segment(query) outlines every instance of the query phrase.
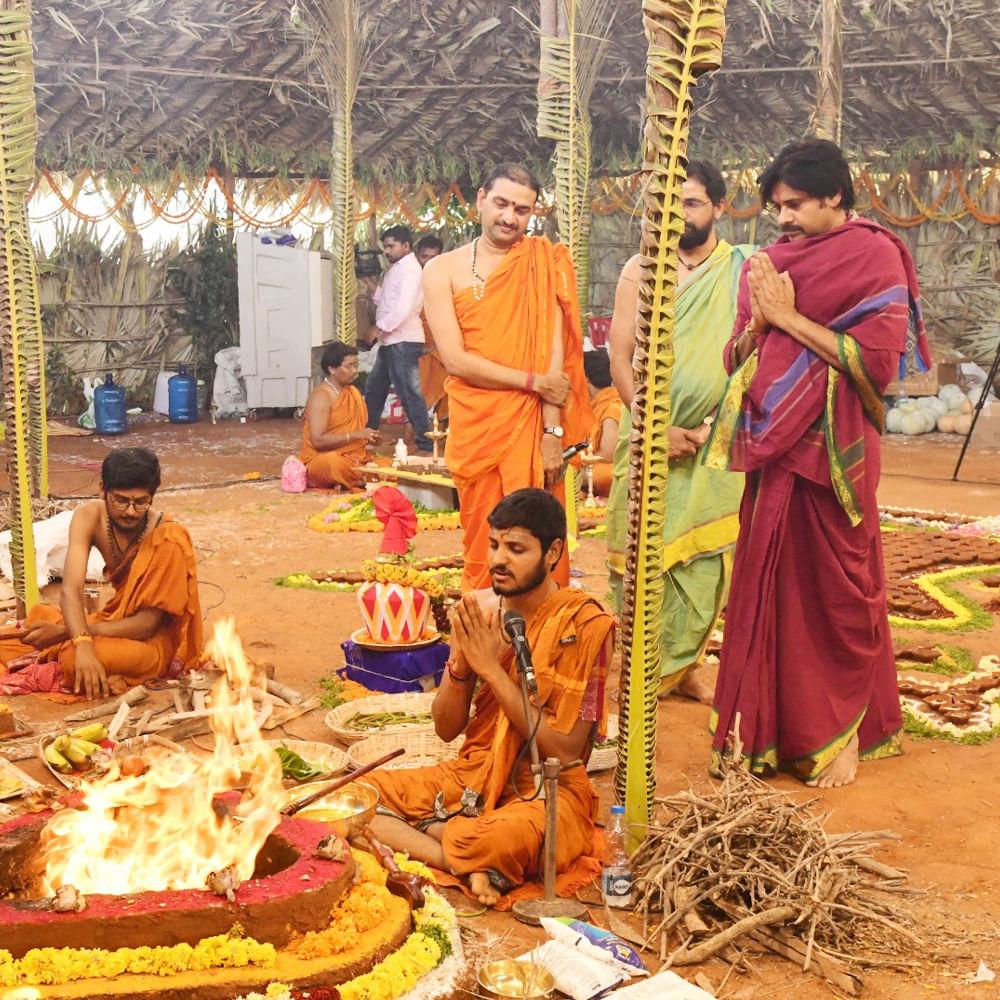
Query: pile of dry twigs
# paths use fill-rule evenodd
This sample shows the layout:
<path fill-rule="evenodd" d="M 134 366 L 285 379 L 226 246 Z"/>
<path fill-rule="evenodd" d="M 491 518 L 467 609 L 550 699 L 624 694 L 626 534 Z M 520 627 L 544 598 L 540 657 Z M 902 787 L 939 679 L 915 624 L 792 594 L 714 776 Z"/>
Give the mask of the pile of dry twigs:
<path fill-rule="evenodd" d="M 905 874 L 876 861 L 869 854 L 877 840 L 899 838 L 887 831 L 830 835 L 824 829 L 825 816 L 814 814 L 811 803 L 799 803 L 784 792 L 772 790 L 741 767 L 731 766 L 716 791 L 702 794 L 691 789 L 657 801 L 656 821 L 633 857 L 637 912 L 643 917 L 643 934 L 648 947 L 659 941 L 660 956 L 667 966 L 697 964 L 718 955 L 731 958 L 735 948 L 748 945 L 764 946 L 821 976 L 848 995 L 858 995 L 863 981 L 850 966 L 864 962 L 864 943 L 878 936 L 920 942 L 903 924 L 908 920 L 892 896 L 914 892 L 904 885 Z"/>

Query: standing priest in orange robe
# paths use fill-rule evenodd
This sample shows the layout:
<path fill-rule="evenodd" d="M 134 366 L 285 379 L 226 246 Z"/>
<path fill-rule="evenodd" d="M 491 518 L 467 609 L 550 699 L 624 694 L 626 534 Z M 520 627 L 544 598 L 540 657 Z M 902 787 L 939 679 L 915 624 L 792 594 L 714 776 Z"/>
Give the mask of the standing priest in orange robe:
<path fill-rule="evenodd" d="M 60 593 L 61 613 L 49 605 L 36 605 L 24 621 L 21 637 L 0 642 L 0 662 L 6 663 L 37 651 L 40 661 L 60 663 L 64 685 L 91 698 L 109 694 L 108 678 L 117 674 L 133 685 L 166 674 L 177 659 L 179 667 L 195 667 L 201 649 L 202 626 L 193 547 L 186 528 L 151 507 L 160 482 L 160 466 L 155 454 L 143 448 L 117 448 L 108 453 L 102 464 L 100 498 L 83 504 L 73 512 Z M 105 560 L 105 578 L 116 590 L 104 608 L 93 614 L 86 614 L 83 597 L 90 548 L 97 548 Z"/>
<path fill-rule="evenodd" d="M 489 584 L 487 515 L 502 497 L 521 487 L 546 487 L 563 501 L 564 446 L 586 439 L 593 420 L 583 368 L 582 341 L 574 271 L 567 248 L 526 234 L 541 184 L 521 165 L 506 163 L 495 168 L 477 193 L 482 236 L 430 261 L 424 269 L 424 309 L 442 359 L 448 371 L 449 429 L 445 459 L 458 490 L 464 536 L 463 590 L 479 589 Z M 554 576 L 560 583 L 568 583 L 568 556 L 564 553 Z"/>
<path fill-rule="evenodd" d="M 354 469 L 366 461 L 366 446 L 382 441 L 380 432 L 366 427 L 368 413 L 364 398 L 353 384 L 358 375 L 357 348 L 340 342 L 334 342 L 325 347 L 320 363 L 324 378 L 313 390 L 306 404 L 302 451 L 299 458 L 306 466 L 309 485 L 315 488 L 344 487 L 354 489 L 361 486 L 363 476 Z"/>

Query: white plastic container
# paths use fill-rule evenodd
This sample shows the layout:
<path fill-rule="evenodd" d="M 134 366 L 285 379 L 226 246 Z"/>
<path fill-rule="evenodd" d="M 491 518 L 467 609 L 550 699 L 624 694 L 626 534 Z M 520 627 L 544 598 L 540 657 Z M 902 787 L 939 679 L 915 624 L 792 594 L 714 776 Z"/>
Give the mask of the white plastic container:
<path fill-rule="evenodd" d="M 153 404 L 152 406 L 153 412 L 164 415 L 169 415 L 169 383 L 172 373 L 168 371 L 160 371 L 157 376 L 154 391 Z"/>

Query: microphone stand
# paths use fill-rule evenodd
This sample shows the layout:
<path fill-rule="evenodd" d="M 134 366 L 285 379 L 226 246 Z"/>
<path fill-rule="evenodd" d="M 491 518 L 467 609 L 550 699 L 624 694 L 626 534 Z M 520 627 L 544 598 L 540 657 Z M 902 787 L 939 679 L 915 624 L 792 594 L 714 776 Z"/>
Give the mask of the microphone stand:
<path fill-rule="evenodd" d="M 557 845 L 558 778 L 562 770 L 582 766 L 582 761 L 578 759 L 562 765 L 557 757 L 549 757 L 541 764 L 532 720 L 534 711 L 541 712 L 540 707 L 534 709 L 531 703 L 526 675 L 519 671 L 519 677 L 526 722 L 529 727 L 529 750 L 536 791 L 541 787 L 545 806 L 545 819 L 543 855 L 544 898 L 519 900 L 511 907 L 516 918 L 527 924 L 540 925 L 542 917 L 579 919 L 587 915 L 586 908 L 576 900 L 558 898 L 555 892 Z"/>
<path fill-rule="evenodd" d="M 537 794 L 542 787 L 542 769 L 537 745 L 535 728 L 532 722 L 533 716 L 533 707 L 531 701 L 526 673 L 519 670 L 519 678 L 524 714 L 529 730 L 529 750 L 531 762 L 531 769 Z"/>

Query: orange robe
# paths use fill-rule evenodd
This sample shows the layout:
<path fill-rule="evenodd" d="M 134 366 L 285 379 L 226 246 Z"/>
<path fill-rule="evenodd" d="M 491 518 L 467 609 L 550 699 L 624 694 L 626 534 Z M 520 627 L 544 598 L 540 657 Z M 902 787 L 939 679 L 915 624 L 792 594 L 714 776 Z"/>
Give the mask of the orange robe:
<path fill-rule="evenodd" d="M 303 445 L 299 458 L 306 465 L 309 485 L 316 488 L 326 488 L 341 485 L 354 489 L 360 487 L 362 480 L 361 474 L 353 471 L 354 467 L 366 461 L 365 441 L 360 439 L 337 449 L 319 452 L 312 443 L 307 419 L 303 427 Z M 344 387 L 331 408 L 326 433 L 351 433 L 362 429 L 366 425 L 368 416 L 364 398 L 354 385 Z"/>
<path fill-rule="evenodd" d="M 477 299 L 471 286 L 454 295 L 454 306 L 466 351 L 526 373 L 545 374 L 549 369 L 556 310 L 562 312 L 563 370 L 570 376 L 571 390 L 561 416 L 565 445 L 585 439 L 593 420 L 583 367 L 582 336 L 577 302 L 576 281 L 568 248 L 550 243 L 546 237 L 525 237 L 510 250 L 498 268 L 488 278 L 481 299 Z M 449 400 L 449 428 L 445 459 L 459 494 L 464 556 L 463 590 L 483 589 L 489 585 L 487 516 L 505 495 L 523 487 L 543 487 L 544 473 L 540 449 L 543 427 L 541 398 L 531 391 L 481 388 L 453 375 L 445 381 Z M 564 556 L 554 574 L 559 583 L 568 583 L 568 557 Z M 564 503 L 564 484 L 551 491 Z"/>
<path fill-rule="evenodd" d="M 412 824 L 434 817 L 434 798 L 440 790 L 449 813 L 460 808 L 461 794 L 469 787 L 483 796 L 484 808 L 480 817 L 454 816 L 446 824 L 442 844 L 447 861 L 458 876 L 495 869 L 516 885 L 541 871 L 546 809 L 542 798 L 523 803 L 514 792 L 512 782 L 524 796 L 535 792 L 527 750 L 513 771 L 523 740 L 501 709 L 490 688 L 483 684 L 474 699 L 474 708 L 458 758 L 428 767 L 376 772 L 364 779 L 379 788 L 382 804 Z M 604 734 L 607 710 L 604 687 L 613 638 L 614 619 L 596 600 L 574 589 L 560 589 L 536 611 L 527 632 L 538 683 L 539 700 L 549 726 L 567 735 L 582 716 L 585 692 L 597 694 L 595 733 Z M 584 766 L 564 771 L 559 778 L 556 870 L 565 871 L 582 855 L 592 852 L 598 801 Z M 518 683 L 516 664 L 508 650 L 506 662 L 509 676 Z"/>
<path fill-rule="evenodd" d="M 421 383 L 421 392 L 429 410 L 433 410 L 439 421 L 444 421 L 448 416 L 448 398 L 445 387 L 447 371 L 440 357 L 429 325 L 423 312 L 421 312 L 426 347 L 425 352 L 419 359 L 419 367 Z"/>
<path fill-rule="evenodd" d="M 590 401 L 595 417 L 595 424 L 589 439 L 591 449 L 596 453 L 600 443 L 603 425 L 606 419 L 614 420 L 617 426 L 621 419 L 622 401 L 614 386 L 609 386 L 598 391 Z M 607 496 L 611 487 L 613 461 L 603 461 L 593 464 L 593 481 L 595 495 Z M 617 444 L 617 430 L 614 439 Z"/>
<path fill-rule="evenodd" d="M 120 675 L 134 685 L 166 674 L 176 657 L 188 668 L 196 667 L 202 644 L 202 620 L 198 593 L 194 549 L 187 529 L 164 515 L 161 522 L 149 532 L 140 544 L 125 577 L 113 585 L 116 591 L 103 609 L 87 616 L 88 622 L 116 621 L 129 617 L 144 609 L 154 608 L 164 612 L 161 628 L 151 637 L 143 641 L 117 637 L 94 636 L 95 651 L 108 675 Z M 66 687 L 72 687 L 75 673 L 75 647 L 68 641 L 41 651 L 40 661 L 58 660 Z M 0 641 L 0 661 L 5 664 L 14 658 L 37 650 L 16 640 Z M 27 617 L 26 622 L 43 620 L 62 623 L 62 616 L 54 606 L 36 604 Z"/>

